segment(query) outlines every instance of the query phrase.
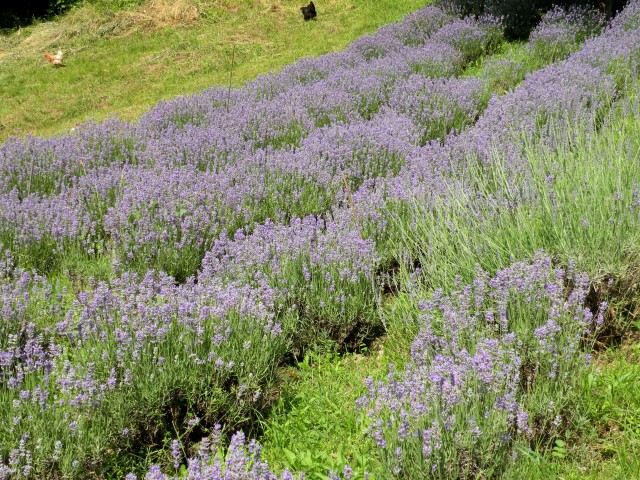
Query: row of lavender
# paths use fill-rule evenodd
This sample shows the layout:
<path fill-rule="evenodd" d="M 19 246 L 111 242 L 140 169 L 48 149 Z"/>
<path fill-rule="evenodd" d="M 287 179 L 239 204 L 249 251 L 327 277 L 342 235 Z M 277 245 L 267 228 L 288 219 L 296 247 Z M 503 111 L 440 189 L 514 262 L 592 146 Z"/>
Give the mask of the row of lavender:
<path fill-rule="evenodd" d="M 365 415 L 370 433 L 379 448 L 383 466 L 378 478 L 472 478 L 479 475 L 499 476 L 513 455 L 513 448 L 518 440 L 533 441 L 553 424 L 557 429 L 565 421 L 563 400 L 576 386 L 575 372 L 589 360 L 583 349 L 584 342 L 592 339 L 602 325 L 606 304 L 600 304 L 597 316 L 584 306 L 590 286 L 589 277 L 570 264 L 568 269 L 556 268 L 549 256 L 540 252 L 530 261 L 516 263 L 492 276 L 479 270 L 473 284 L 465 285 L 445 296 L 439 289 L 429 298 L 418 301 L 421 328 L 411 347 L 411 360 L 403 373 L 397 373 L 392 366 L 386 382 L 367 379 L 367 394 L 357 401 Z M 248 445 L 242 432 L 234 434 L 224 456 L 212 455 L 211 447 L 219 444 L 221 433 L 217 430 L 203 441 L 183 472 L 184 478 L 291 480 L 298 478 L 286 470 L 277 476 L 261 457 L 261 446 L 253 440 Z M 342 472 L 329 472 L 331 480 L 370 478 L 368 472 L 359 472 L 346 465 Z M 169 480 L 175 478 L 155 464 L 143 477 L 147 480 Z M 176 474 L 183 460 L 181 443 L 175 439 L 171 456 Z M 545 395 L 551 392 L 558 403 L 547 404 Z M 129 473 L 128 480 L 138 478 Z"/>
<path fill-rule="evenodd" d="M 384 244 L 386 238 L 403 236 L 400 232 L 390 232 L 387 224 L 379 221 L 382 216 L 397 219 L 389 223 L 410 225 L 416 222 L 407 211 L 417 204 L 426 209 L 448 199 L 468 199 L 463 208 L 471 214 L 514 208 L 518 204 L 535 198 L 537 191 L 526 154 L 527 146 L 533 143 L 543 144 L 552 149 L 572 143 L 572 131 L 580 129 L 595 132 L 625 85 L 634 80 L 638 70 L 637 52 L 640 46 L 637 29 L 633 22 L 634 6 L 633 2 L 627 9 L 627 16 L 621 15 L 603 35 L 589 40 L 566 60 L 528 74 L 521 85 L 507 95 L 492 97 L 478 121 L 464 131 L 447 137 L 444 142 L 431 142 L 415 150 L 397 175 L 381 179 L 368 188 L 361 188 L 354 197 L 361 223 L 368 225 L 371 237 Z M 474 187 L 481 183 L 486 187 L 486 178 L 478 178 L 477 174 L 489 174 L 497 164 L 503 176 L 489 191 L 485 188 L 476 191 Z"/>
<path fill-rule="evenodd" d="M 125 273 L 110 285 L 95 285 L 71 303 L 62 288 L 10 267 L 11 258 L 3 266 L 3 316 L 9 320 L 3 325 L 2 364 L 2 447 L 12 451 L 5 472 L 27 476 L 61 471 L 73 475 L 110 468 L 111 462 L 129 452 L 140 453 L 141 445 L 162 446 L 157 434 L 171 425 L 185 441 L 202 434 L 203 425 L 212 425 L 221 411 L 228 411 L 227 425 L 241 425 L 249 410 L 268 398 L 273 369 L 288 347 L 289 330 L 297 328 L 300 315 L 324 320 L 367 317 L 376 291 L 373 274 L 378 263 L 375 244 L 366 234 L 376 231 L 380 239 L 382 211 L 368 216 L 357 210 L 368 203 L 397 201 L 412 188 L 431 189 L 425 153 L 437 147 L 433 143 L 412 152 L 407 166 L 398 165 L 399 174 L 385 182 L 373 181 L 376 175 L 385 174 L 386 163 L 377 174 L 366 174 L 354 199 L 360 231 L 349 208 L 335 207 L 332 219 L 311 217 L 286 224 L 266 223 L 236 234 L 232 240 L 223 235 L 213 241 L 197 282 L 176 286 L 169 277 L 151 273 L 143 279 Z M 81 173 L 68 176 L 70 186 L 59 184 L 60 194 L 37 199 L 46 202 L 66 196 L 89 211 L 104 212 L 103 199 L 116 194 L 114 188 L 129 181 L 129 171 L 140 172 L 136 189 L 145 190 L 154 177 L 134 166 L 118 168 L 90 165 L 96 159 L 89 152 L 76 158 Z M 208 194 L 217 174 L 206 167 L 202 183 L 180 182 L 182 170 L 174 170 L 176 183 L 156 182 L 157 201 L 141 200 L 136 213 L 141 217 L 151 211 L 166 219 L 189 217 L 185 224 L 197 226 L 210 221 L 209 212 L 181 205 L 175 213 L 166 207 L 167 196 Z M 36 174 L 24 171 L 23 186 L 12 191 L 13 198 L 26 207 L 43 179 L 64 178 Z M 384 123 L 373 120 L 361 141 L 367 142 L 380 131 L 386 133 Z M 164 230 L 172 225 L 164 219 L 161 233 L 150 242 L 161 249 L 168 239 Z M 507 102 L 530 85 L 535 76 L 528 79 L 522 89 L 490 103 Z M 102 144 L 116 149 L 134 137 L 114 141 L 113 137 Z M 220 108 L 226 110 L 232 99 L 219 92 Z M 458 165 L 447 161 L 442 172 L 452 175 Z M 271 150 L 254 152 L 263 166 Z M 585 96 L 577 111 L 588 111 L 590 98 Z M 81 132 L 100 145 L 99 135 Z M 363 158 L 360 168 L 371 168 L 368 156 Z M 131 149 L 119 152 L 125 165 Z M 330 126 L 322 133 L 340 137 Z M 193 462 L 193 468 L 205 468 L 202 461 Z M 370 148 L 377 153 L 380 146 L 373 141 Z M 299 167 L 303 176 L 310 164 Z M 401 125 L 410 125 L 396 113 Z M 604 36 L 611 40 L 615 27 Z M 217 466 L 207 467 L 214 476 Z M 394 139 L 407 129 L 399 128 Z M 292 149 L 281 154 L 296 155 Z M 43 223 L 48 214 L 39 213 Z M 84 188 L 82 197 L 75 188 Z M 326 153 L 329 163 L 336 160 Z M 347 148 L 346 159 L 353 159 Z"/>
<path fill-rule="evenodd" d="M 369 420 L 369 430 L 384 459 L 387 473 L 403 478 L 467 478 L 499 475 L 518 456 L 514 449 L 562 432 L 568 420 L 566 399 L 572 397 L 582 364 L 589 359 L 590 344 L 605 318 L 606 303 L 586 308 L 589 279 L 569 265 L 567 270 L 555 267 L 551 258 L 540 252 L 531 262 L 518 262 L 489 278 L 485 272 L 477 272 L 472 284 L 459 286 L 447 296 L 440 291 L 420 302 L 420 330 L 412 345 L 411 360 L 403 373 L 390 372 L 387 382 L 368 382 L 368 393 L 358 402 Z M 407 226 L 419 221 L 418 216 L 444 202 L 456 203 L 455 210 L 477 218 L 496 212 L 509 212 L 526 203 L 534 204 L 539 193 L 529 158 L 531 144 L 542 150 L 561 150 L 573 146 L 575 131 L 588 136 L 598 131 L 612 102 L 624 91 L 624 85 L 635 80 L 640 68 L 640 3 L 632 1 L 603 35 L 589 40 L 565 61 L 528 75 L 520 88 L 501 98 L 494 98 L 478 122 L 460 135 L 449 137 L 443 145 L 427 145 L 423 157 L 406 168 L 411 172 L 402 181 L 402 172 L 380 196 L 385 195 L 386 206 Z M 488 193 L 489 178 L 473 179 L 469 172 L 503 175 Z M 418 174 L 426 181 L 411 189 L 412 199 L 398 187 L 408 187 Z M 437 251 L 423 260 L 438 261 Z M 484 188 L 474 193 L 474 186 L 482 183 Z M 466 199 L 462 206 L 455 196 Z M 552 173 L 545 181 L 554 182 Z M 440 183 L 448 184 L 444 192 Z"/>

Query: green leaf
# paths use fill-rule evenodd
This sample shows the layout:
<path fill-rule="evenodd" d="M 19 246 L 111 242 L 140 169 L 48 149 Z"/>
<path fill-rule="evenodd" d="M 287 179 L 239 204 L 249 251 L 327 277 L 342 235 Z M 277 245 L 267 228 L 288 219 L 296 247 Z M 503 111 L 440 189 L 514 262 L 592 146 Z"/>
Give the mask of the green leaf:
<path fill-rule="evenodd" d="M 289 461 L 293 464 L 296 462 L 296 455 L 290 450 L 286 448 L 283 448 L 283 450 Z"/>

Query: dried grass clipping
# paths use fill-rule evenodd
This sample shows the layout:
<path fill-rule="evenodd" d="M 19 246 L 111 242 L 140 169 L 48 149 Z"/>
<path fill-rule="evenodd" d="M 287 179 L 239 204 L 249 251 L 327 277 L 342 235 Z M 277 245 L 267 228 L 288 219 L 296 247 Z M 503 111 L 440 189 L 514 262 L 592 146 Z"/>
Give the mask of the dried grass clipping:
<path fill-rule="evenodd" d="M 0 37 L 0 61 L 12 58 L 24 58 L 39 57 L 47 50 L 62 48 L 72 54 L 89 46 L 91 42 L 90 37 L 107 38 L 124 37 L 136 32 L 147 32 L 163 28 L 194 24 L 199 20 L 201 13 L 194 0 L 150 0 L 131 11 L 123 11 L 110 15 L 99 11 L 89 4 L 53 21 L 44 22 L 28 29 L 28 35 L 13 35 L 9 37 Z"/>
<path fill-rule="evenodd" d="M 133 20 L 137 30 L 152 30 L 166 27 L 182 25 L 187 25 L 195 23 L 200 18 L 200 12 L 196 4 L 191 0 L 152 0 L 151 2 L 145 3 L 136 10 L 129 12 L 120 12 L 117 17 L 127 18 Z"/>

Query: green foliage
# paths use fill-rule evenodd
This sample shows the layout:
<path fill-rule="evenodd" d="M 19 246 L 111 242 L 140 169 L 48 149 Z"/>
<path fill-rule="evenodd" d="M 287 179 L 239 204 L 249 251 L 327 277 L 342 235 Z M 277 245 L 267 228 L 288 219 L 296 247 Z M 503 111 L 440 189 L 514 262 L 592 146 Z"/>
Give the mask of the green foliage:
<path fill-rule="evenodd" d="M 369 374 L 378 379 L 383 377 L 390 362 L 402 365 L 406 354 L 398 341 L 387 341 L 370 350 L 364 349 L 358 353 L 339 357 L 333 354 L 311 353 L 294 369 L 290 368 L 282 371 L 284 379 L 281 395 L 268 420 L 264 424 L 265 428 L 261 443 L 265 446 L 265 456 L 274 467 L 306 472 L 306 478 L 317 480 L 327 480 L 327 471 L 341 472 L 347 463 L 353 470 L 353 479 L 362 480 L 366 472 L 373 473 L 379 469 L 371 441 L 366 435 L 359 415 L 355 406 L 356 400 L 365 393 L 364 380 Z M 384 477 L 370 476 L 371 479 Z"/>
<path fill-rule="evenodd" d="M 501 95 L 506 93 L 521 83 L 526 74 L 540 68 L 543 64 L 537 56 L 533 55 L 526 43 L 514 42 L 505 42 L 500 49 L 495 55 L 484 57 L 465 70 L 464 75 L 483 79 L 487 81 L 487 87 L 489 91 L 497 95 Z"/>
<path fill-rule="evenodd" d="M 82 0 L 50 0 L 47 14 L 54 15 L 63 13 L 69 10 L 78 4 Z"/>
<path fill-rule="evenodd" d="M 640 475 L 640 379 L 640 347 L 637 343 L 637 331 L 620 345 L 599 354 L 597 360 L 581 375 L 573 422 L 566 433 L 566 440 L 556 439 L 548 449 L 536 451 L 525 447 L 520 448 L 522 456 L 519 463 L 511 468 L 505 478 L 561 479 L 572 480 L 598 480 L 603 478 L 620 480 L 636 478 Z"/>
<path fill-rule="evenodd" d="M 611 440 L 615 440 L 615 434 L 623 434 L 632 442 L 640 446 L 640 380 L 640 344 L 634 343 L 633 336 L 631 341 L 619 348 L 613 348 L 611 352 L 607 352 L 600 360 L 601 365 L 595 365 L 585 379 L 583 389 L 584 400 L 582 405 L 587 409 L 586 416 L 596 425 L 606 426 Z"/>
<path fill-rule="evenodd" d="M 111 11 L 118 11 L 131 9 L 143 4 L 146 0 L 67 0 L 65 1 L 78 3 L 79 1 L 83 1 L 89 4 L 97 5 L 99 8 Z"/>

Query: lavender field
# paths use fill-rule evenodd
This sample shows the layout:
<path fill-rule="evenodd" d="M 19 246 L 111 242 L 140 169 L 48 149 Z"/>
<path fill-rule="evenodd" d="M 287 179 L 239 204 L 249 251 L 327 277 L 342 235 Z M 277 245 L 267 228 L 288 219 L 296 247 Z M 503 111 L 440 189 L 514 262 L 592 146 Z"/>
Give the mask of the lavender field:
<path fill-rule="evenodd" d="M 525 463 L 556 448 L 572 427 L 582 379 L 594 349 L 627 325 L 615 313 L 633 270 L 640 238 L 639 125 L 640 1 L 634 0 L 608 24 L 596 11 L 553 9 L 543 17 L 527 42 L 510 51 L 498 18 L 461 18 L 429 6 L 354 42 L 343 52 L 305 59 L 234 89 L 222 87 L 160 103 L 135 122 L 108 120 L 52 137 L 10 138 L 0 149 L 0 478 L 255 479 L 452 479 L 533 478 Z M 320 473 L 266 461 L 260 436 L 281 388 L 281 369 L 294 368 L 307 352 L 325 348 L 340 356 L 392 335 L 406 343 L 404 362 L 382 378 L 362 378 L 362 396 L 353 406 L 372 457 L 365 467 L 348 457 Z"/>

